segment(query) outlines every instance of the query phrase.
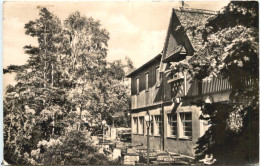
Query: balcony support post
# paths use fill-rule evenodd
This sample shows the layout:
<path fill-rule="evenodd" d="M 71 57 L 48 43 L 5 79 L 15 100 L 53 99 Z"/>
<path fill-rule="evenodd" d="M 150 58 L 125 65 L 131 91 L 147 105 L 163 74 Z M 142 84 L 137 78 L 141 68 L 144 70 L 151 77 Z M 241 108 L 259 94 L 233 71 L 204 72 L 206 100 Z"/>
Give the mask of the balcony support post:
<path fill-rule="evenodd" d="M 187 94 L 187 77 L 185 72 L 184 74 L 184 96 L 188 95 Z"/>

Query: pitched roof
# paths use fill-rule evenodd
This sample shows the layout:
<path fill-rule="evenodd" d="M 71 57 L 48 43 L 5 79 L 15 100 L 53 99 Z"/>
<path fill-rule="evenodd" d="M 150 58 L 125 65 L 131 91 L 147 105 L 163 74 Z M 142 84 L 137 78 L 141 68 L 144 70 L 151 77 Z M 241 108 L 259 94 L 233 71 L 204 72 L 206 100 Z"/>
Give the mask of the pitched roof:
<path fill-rule="evenodd" d="M 194 31 L 198 30 L 200 27 L 205 25 L 206 24 L 206 20 L 216 15 L 217 13 L 216 11 L 204 10 L 200 9 L 182 8 L 178 9 L 173 9 L 173 12 L 175 12 L 180 22 L 182 27 L 178 27 L 181 28 L 183 28 L 191 43 L 194 50 L 194 51 L 198 51 L 198 49 L 200 49 L 202 45 L 202 41 L 203 41 L 201 33 L 194 33 Z"/>
<path fill-rule="evenodd" d="M 207 19 L 216 15 L 217 13 L 216 11 L 197 9 L 185 8 L 182 8 L 178 9 L 172 9 L 172 13 L 165 42 L 163 52 L 137 69 L 127 75 L 126 77 L 130 77 L 132 76 L 146 67 L 153 62 L 159 60 L 160 58 L 162 62 L 165 58 L 166 54 L 165 51 L 167 47 L 167 41 L 169 38 L 169 34 L 173 25 L 173 15 L 176 14 L 176 15 L 179 20 L 181 24 L 182 25 L 176 28 L 183 28 L 194 50 L 195 51 L 199 50 L 202 46 L 202 40 L 203 42 L 202 35 L 199 33 L 194 33 L 194 30 L 199 29 L 199 27 L 205 25 Z M 161 62 L 160 68 L 162 68 L 162 64 Z"/>
<path fill-rule="evenodd" d="M 193 32 L 197 30 L 206 24 L 206 20 L 210 18 L 215 16 L 218 12 L 214 11 L 198 9 L 185 8 L 175 9 L 173 8 L 167 33 L 164 45 L 163 51 L 163 55 L 161 61 L 162 61 L 166 58 L 166 53 L 168 45 L 170 34 L 173 30 L 177 31 L 182 29 L 185 35 L 184 38 L 188 38 L 190 44 L 191 44 L 192 48 L 192 52 L 188 52 L 191 56 L 193 51 L 197 51 L 202 47 L 203 43 L 202 44 L 203 39 L 201 34 L 199 33 L 195 33 Z M 166 64 L 162 63 L 160 65 L 160 71 L 164 71 L 166 66 Z M 176 26 L 174 30 L 173 28 L 175 23 L 179 24 L 177 22 L 181 22 L 179 26 Z M 174 18 L 178 18 L 178 21 L 174 20 Z"/>
<path fill-rule="evenodd" d="M 159 54 L 152 59 L 147 62 L 141 66 L 125 76 L 128 78 L 131 77 L 143 69 L 147 67 L 151 64 L 155 62 L 159 62 L 161 59 L 162 54 L 161 53 Z"/>

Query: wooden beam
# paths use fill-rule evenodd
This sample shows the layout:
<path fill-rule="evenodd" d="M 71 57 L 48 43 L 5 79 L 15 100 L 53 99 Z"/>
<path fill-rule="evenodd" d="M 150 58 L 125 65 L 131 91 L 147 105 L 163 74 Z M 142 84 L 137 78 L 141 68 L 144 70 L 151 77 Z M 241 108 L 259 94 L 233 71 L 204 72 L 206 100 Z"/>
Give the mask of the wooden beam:
<path fill-rule="evenodd" d="M 185 79 L 181 77 L 175 77 L 175 78 L 168 80 L 167 83 L 176 82 L 174 81 Z"/>

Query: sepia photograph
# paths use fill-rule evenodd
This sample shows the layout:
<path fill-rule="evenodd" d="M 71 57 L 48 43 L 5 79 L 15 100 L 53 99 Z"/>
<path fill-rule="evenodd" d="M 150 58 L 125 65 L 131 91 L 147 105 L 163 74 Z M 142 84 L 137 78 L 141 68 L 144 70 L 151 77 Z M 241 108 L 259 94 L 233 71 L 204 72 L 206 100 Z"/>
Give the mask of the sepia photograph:
<path fill-rule="evenodd" d="M 5 1 L 2 6 L 3 48 L 2 52 L 3 80 L 2 86 L 3 155 L 2 165 L 259 165 L 259 5 L 258 1 L 130 1 L 24 1 Z"/>

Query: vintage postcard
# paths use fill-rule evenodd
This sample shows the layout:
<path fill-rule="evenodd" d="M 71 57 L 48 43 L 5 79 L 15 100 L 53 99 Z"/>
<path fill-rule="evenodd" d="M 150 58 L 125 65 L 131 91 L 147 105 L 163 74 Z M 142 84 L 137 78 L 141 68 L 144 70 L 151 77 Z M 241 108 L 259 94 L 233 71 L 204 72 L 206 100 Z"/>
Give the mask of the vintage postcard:
<path fill-rule="evenodd" d="M 46 2 L 42 1 L 6 2 L 3 5 L 3 132 L 4 151 L 2 164 L 43 165 L 209 165 L 241 165 L 258 164 L 259 159 L 259 6 L 257 1 L 211 1 L 129 2 L 60 1 Z"/>

